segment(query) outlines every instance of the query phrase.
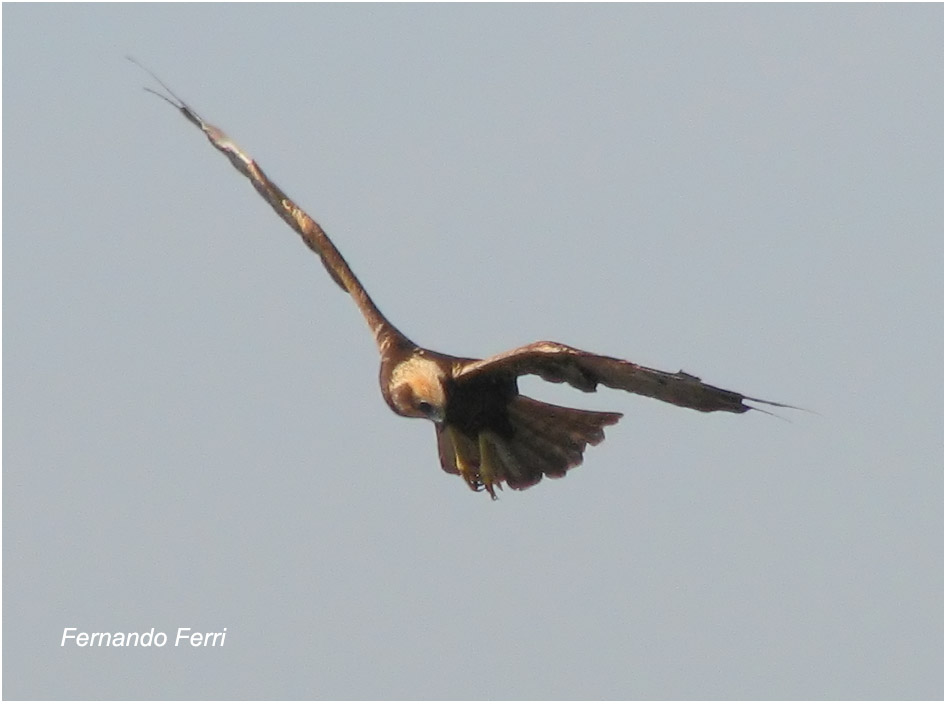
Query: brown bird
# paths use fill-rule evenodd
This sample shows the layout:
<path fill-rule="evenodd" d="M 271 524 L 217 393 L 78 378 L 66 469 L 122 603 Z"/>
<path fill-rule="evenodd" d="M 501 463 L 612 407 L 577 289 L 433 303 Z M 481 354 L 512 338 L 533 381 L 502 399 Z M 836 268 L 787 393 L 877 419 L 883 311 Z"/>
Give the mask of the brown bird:
<path fill-rule="evenodd" d="M 372 331 L 381 356 L 380 383 L 383 398 L 397 415 L 429 419 L 434 423 L 441 466 L 448 473 L 460 475 L 474 492 L 486 490 L 493 499 L 504 482 L 513 489 L 526 489 L 546 477 L 561 477 L 582 462 L 585 447 L 604 440 L 603 427 L 615 424 L 623 414 L 574 409 L 541 402 L 519 394 L 517 378 L 531 374 L 553 383 L 565 383 L 589 393 L 601 384 L 703 412 L 720 411 L 739 413 L 759 409 L 746 405 L 746 401 L 793 408 L 712 386 L 685 372 L 669 373 L 547 341 L 537 342 L 484 359 L 457 357 L 422 348 L 406 337 L 382 314 L 322 228 L 265 175 L 259 165 L 218 128 L 206 122 L 151 71 L 129 58 L 152 76 L 169 95 L 145 88 L 178 109 L 252 184 L 257 191 L 319 257 L 332 279 L 351 295 Z"/>

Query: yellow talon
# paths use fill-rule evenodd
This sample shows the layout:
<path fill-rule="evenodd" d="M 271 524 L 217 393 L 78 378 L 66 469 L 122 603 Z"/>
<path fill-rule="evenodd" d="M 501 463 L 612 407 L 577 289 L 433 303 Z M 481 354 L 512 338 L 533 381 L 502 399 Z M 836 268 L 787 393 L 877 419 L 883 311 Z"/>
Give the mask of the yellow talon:
<path fill-rule="evenodd" d="M 478 438 L 480 455 L 480 478 L 484 486 L 491 496 L 493 500 L 497 499 L 494 489 L 494 484 L 499 485 L 498 474 L 496 470 L 500 463 L 497 460 L 495 448 L 486 433 L 480 433 Z"/>
<path fill-rule="evenodd" d="M 451 426 L 447 427 L 454 450 L 455 464 L 464 479 L 473 490 L 479 491 L 482 486 L 479 469 L 480 460 L 477 454 L 477 448 L 469 438 L 461 432 Z"/>

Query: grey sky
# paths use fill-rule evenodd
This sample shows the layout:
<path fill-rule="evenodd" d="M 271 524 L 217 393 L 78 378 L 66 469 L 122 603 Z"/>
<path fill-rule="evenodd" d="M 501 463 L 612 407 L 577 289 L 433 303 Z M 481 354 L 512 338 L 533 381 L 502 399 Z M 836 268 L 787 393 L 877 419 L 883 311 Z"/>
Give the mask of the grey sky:
<path fill-rule="evenodd" d="M 943 6 L 871 5 L 347 6 L 4 6 L 4 551 L 4 698 L 625 698 L 938 699 L 943 697 Z M 545 400 L 626 414 L 570 476 L 490 501 L 439 469 L 431 424 L 394 417 L 377 392 L 377 352 L 357 311 L 293 234 L 187 122 L 141 88 L 150 80 L 122 56 L 135 54 L 245 149 L 326 228 L 386 314 L 416 342 L 446 352 L 480 357 L 538 339 L 551 339 L 673 371 L 682 368 L 717 385 L 814 409 L 785 423 L 761 414 L 709 416 L 612 391 L 590 396 L 529 380 L 523 389 Z M 61 649 L 62 629 L 92 631 L 229 630 L 223 649 Z"/>

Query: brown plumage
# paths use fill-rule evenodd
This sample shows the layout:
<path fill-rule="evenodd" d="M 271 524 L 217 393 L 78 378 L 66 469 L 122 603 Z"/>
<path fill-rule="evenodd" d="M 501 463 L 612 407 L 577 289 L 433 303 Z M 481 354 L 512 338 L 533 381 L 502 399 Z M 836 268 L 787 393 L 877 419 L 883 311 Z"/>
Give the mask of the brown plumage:
<path fill-rule="evenodd" d="M 421 348 L 408 339 L 384 317 L 319 224 L 282 192 L 249 156 L 217 128 L 209 124 L 144 66 L 169 95 L 146 89 L 177 108 L 241 172 L 284 221 L 300 235 L 307 246 L 318 255 L 332 279 L 352 297 L 371 328 L 381 356 L 380 385 L 384 399 L 395 414 L 429 419 L 435 424 L 440 465 L 447 472 L 461 475 L 472 490 L 485 490 L 495 499 L 495 487 L 528 488 L 545 477 L 560 477 L 582 462 L 584 449 L 605 439 L 603 427 L 617 423 L 622 414 L 574 409 L 544 403 L 519 394 L 516 379 L 530 373 L 550 382 L 565 383 L 590 393 L 600 384 L 704 412 L 719 411 L 743 413 L 754 408 L 745 401 L 791 407 L 714 387 L 685 372 L 667 373 L 615 358 L 593 354 L 555 342 L 536 342 L 483 360 L 456 357 Z"/>

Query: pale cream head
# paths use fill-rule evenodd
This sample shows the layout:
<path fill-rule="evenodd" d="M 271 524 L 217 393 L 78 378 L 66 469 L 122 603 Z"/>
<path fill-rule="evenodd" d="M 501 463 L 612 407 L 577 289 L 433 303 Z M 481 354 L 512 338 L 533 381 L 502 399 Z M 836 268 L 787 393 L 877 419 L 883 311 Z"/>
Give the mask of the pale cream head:
<path fill-rule="evenodd" d="M 441 367 L 430 359 L 418 356 L 413 356 L 400 363 L 393 369 L 389 383 L 390 404 L 395 412 L 402 416 L 427 418 L 438 423 L 444 419 L 446 408 L 445 376 Z"/>

